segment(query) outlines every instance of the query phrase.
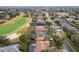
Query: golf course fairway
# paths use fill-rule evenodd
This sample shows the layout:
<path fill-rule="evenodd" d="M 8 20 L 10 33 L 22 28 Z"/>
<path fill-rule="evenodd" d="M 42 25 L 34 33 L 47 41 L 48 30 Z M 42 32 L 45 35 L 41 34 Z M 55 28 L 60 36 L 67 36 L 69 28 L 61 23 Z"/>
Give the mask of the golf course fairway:
<path fill-rule="evenodd" d="M 8 25 L 7 25 L 4 27 L 0 28 L 0 36 L 5 35 L 8 33 L 9 33 L 15 30 L 19 27 L 20 27 L 28 21 L 24 18 L 19 18 L 21 19 L 16 19 L 18 20 L 13 23 Z"/>

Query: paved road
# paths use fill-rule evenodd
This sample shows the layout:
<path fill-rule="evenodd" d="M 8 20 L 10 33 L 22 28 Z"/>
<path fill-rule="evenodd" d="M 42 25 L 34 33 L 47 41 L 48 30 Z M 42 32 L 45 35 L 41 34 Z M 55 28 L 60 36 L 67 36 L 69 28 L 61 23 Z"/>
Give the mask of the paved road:
<path fill-rule="evenodd" d="M 69 52 L 73 52 L 73 51 L 69 45 L 67 44 L 65 40 L 63 42 L 64 46 L 67 50 Z"/>
<path fill-rule="evenodd" d="M 68 43 L 64 40 L 63 42 L 64 46 L 68 52 L 73 52 L 72 48 L 68 45 Z M 55 26 L 54 27 L 58 27 L 58 26 L 55 22 L 50 20 L 52 23 L 55 23 Z M 60 32 L 60 35 L 58 34 L 60 37 L 61 39 L 62 36 Z M 55 28 L 57 33 L 57 31 L 59 30 L 56 28 Z M 61 28 L 60 30 L 62 31 Z"/>
<path fill-rule="evenodd" d="M 67 51 L 69 52 L 73 52 L 72 48 L 71 48 L 65 40 L 63 40 L 63 44 Z M 60 39 L 61 39 L 63 35 L 62 36 L 60 32 L 59 31 L 59 35 L 58 35 Z"/>

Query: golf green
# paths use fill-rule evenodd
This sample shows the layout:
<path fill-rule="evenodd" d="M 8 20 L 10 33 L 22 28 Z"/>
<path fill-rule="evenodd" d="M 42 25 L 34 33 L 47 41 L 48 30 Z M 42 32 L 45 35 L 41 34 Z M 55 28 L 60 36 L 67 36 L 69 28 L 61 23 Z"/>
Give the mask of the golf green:
<path fill-rule="evenodd" d="M 20 27 L 28 21 L 24 18 L 20 18 L 22 19 L 19 19 L 15 22 L 6 26 L 2 28 L 0 28 L 0 36 L 4 35 L 13 31 L 19 27 Z"/>

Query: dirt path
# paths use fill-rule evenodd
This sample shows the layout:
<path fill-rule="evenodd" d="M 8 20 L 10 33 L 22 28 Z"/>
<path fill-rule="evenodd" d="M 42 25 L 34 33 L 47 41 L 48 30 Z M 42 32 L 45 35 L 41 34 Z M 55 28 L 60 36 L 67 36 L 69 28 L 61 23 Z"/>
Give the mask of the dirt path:
<path fill-rule="evenodd" d="M 21 18 L 21 16 L 16 16 L 16 17 L 11 19 L 10 21 L 6 21 L 6 23 L 0 24 L 0 26 L 1 28 L 13 23 L 17 21 L 17 19 Z"/>
<path fill-rule="evenodd" d="M 32 19 L 30 18 L 26 18 L 27 22 L 23 25 L 15 30 L 7 34 L 8 35 L 12 34 L 13 33 L 17 33 L 17 35 L 21 35 L 22 34 L 21 31 L 27 31 L 28 29 L 27 25 L 30 24 L 30 23 Z"/>
<path fill-rule="evenodd" d="M 20 32 L 24 30 L 25 31 L 26 30 L 27 32 L 27 28 L 26 25 L 27 25 L 31 22 L 31 18 L 26 18 L 26 20 L 27 22 L 23 25 L 20 27 L 19 27 L 13 31 L 5 35 L 9 35 L 13 33 L 19 33 L 20 35 Z M 10 24 L 15 23 L 17 20 L 18 19 L 22 18 L 24 16 L 21 15 L 17 16 L 16 17 L 11 19 L 11 20 L 5 22 L 7 23 L 0 24 L 0 28 L 3 28 Z"/>

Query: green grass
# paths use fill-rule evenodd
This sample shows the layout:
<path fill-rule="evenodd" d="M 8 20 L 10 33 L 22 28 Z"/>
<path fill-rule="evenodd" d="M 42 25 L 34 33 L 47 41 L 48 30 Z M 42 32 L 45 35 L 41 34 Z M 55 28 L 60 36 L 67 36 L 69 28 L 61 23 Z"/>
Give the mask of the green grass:
<path fill-rule="evenodd" d="M 4 27 L 0 28 L 0 36 L 5 35 L 13 31 L 19 27 L 20 27 L 27 22 L 25 19 L 26 18 L 21 18 L 19 19 L 15 22 L 12 24 L 10 24 Z"/>

